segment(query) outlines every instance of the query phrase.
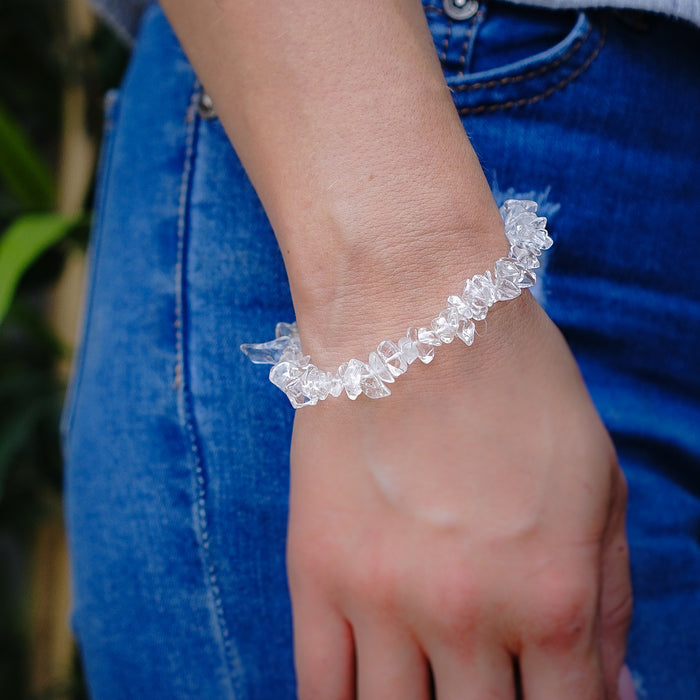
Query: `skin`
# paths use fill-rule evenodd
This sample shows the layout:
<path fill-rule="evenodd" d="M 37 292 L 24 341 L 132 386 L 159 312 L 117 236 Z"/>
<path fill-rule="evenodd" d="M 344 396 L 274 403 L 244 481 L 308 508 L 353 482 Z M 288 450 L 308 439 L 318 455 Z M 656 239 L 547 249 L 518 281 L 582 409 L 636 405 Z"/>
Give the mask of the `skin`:
<path fill-rule="evenodd" d="M 565 341 L 528 293 L 489 312 L 488 331 L 468 350 L 458 341 L 441 349 L 430 367 L 416 365 L 393 386 L 390 399 L 330 400 L 296 414 L 292 445 L 288 566 L 294 618 L 298 695 L 303 700 L 515 699 L 514 668 L 517 664 L 525 699 L 618 699 L 617 681 L 624 657 L 631 598 L 624 520 L 626 487 L 610 440 L 596 413 Z M 350 3 L 253 0 L 163 0 L 163 5 L 266 209 L 285 259 L 304 349 L 321 368 L 331 369 L 351 357 L 365 358 L 381 339 L 401 337 L 408 326 L 424 324 L 471 275 L 489 269 L 508 250 L 497 208 L 446 88 L 418 0 L 354 0 Z"/>

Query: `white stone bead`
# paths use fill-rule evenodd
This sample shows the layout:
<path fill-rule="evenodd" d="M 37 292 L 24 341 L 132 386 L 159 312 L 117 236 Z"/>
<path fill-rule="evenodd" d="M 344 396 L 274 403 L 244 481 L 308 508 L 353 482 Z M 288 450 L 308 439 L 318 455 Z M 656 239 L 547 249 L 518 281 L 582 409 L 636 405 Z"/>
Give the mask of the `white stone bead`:
<path fill-rule="evenodd" d="M 503 280 L 508 280 L 516 284 L 519 282 L 522 276 L 523 266 L 511 258 L 507 257 L 503 257 L 496 261 L 494 267 L 497 283 Z"/>
<path fill-rule="evenodd" d="M 303 389 L 303 381 L 301 377 L 292 381 L 286 386 L 284 390 L 294 408 L 300 408 L 309 405 L 316 405 L 318 401 L 318 397 L 311 397 L 306 394 Z"/>
<path fill-rule="evenodd" d="M 284 391 L 289 383 L 300 376 L 301 372 L 296 364 L 290 363 L 292 362 L 282 361 L 272 366 L 269 375 L 269 380 L 276 386 Z"/>
<path fill-rule="evenodd" d="M 342 379 L 338 374 L 338 372 L 332 373 L 328 372 L 327 374 L 329 381 L 329 395 L 335 397 L 339 397 L 343 390 L 343 383 Z"/>
<path fill-rule="evenodd" d="M 407 336 L 410 340 L 420 360 L 425 364 L 429 364 L 434 357 L 435 350 L 435 346 L 431 344 L 426 344 L 421 341 L 421 336 L 422 334 L 425 338 L 426 332 L 431 333 L 436 339 L 437 337 L 425 328 L 410 328 L 407 333 Z"/>
<path fill-rule="evenodd" d="M 408 364 L 401 350 L 398 345 L 389 340 L 385 340 L 380 343 L 377 348 L 377 352 L 380 357 L 387 365 L 390 372 L 396 377 L 407 371 Z"/>
<path fill-rule="evenodd" d="M 326 375 L 326 372 L 322 371 L 313 365 L 309 370 L 302 375 L 302 389 L 307 396 L 316 397 L 320 400 L 325 400 L 330 392 L 330 382 Z"/>
<path fill-rule="evenodd" d="M 371 370 L 385 383 L 394 383 L 394 377 L 387 364 L 377 352 L 370 353 L 368 363 Z"/>
<path fill-rule="evenodd" d="M 442 343 L 437 334 L 432 328 L 420 327 L 418 330 L 418 341 L 424 345 L 439 347 Z"/>
<path fill-rule="evenodd" d="M 298 338 L 297 322 L 292 323 L 278 322 L 275 328 L 275 337 L 278 338 L 285 337 L 289 337 Z"/>
<path fill-rule="evenodd" d="M 398 346 L 402 356 L 407 365 L 412 364 L 418 357 L 418 353 L 412 341 L 406 336 L 403 337 L 398 340 Z"/>
<path fill-rule="evenodd" d="M 465 303 L 461 296 L 454 295 L 450 295 L 447 300 L 448 310 L 454 310 L 457 314 L 458 318 L 467 319 L 471 317 L 471 310 L 469 305 Z"/>
<path fill-rule="evenodd" d="M 497 282 L 496 289 L 497 301 L 507 301 L 515 298 L 520 295 L 521 289 L 518 284 L 509 279 L 501 279 Z"/>
<path fill-rule="evenodd" d="M 354 359 L 349 360 L 342 375 L 344 388 L 349 398 L 355 400 L 362 392 L 361 386 L 364 364 L 360 360 Z"/>
<path fill-rule="evenodd" d="M 388 388 L 374 372 L 366 364 L 361 381 L 361 388 L 363 393 L 369 398 L 373 399 L 382 398 L 390 395 L 392 393 Z"/>
<path fill-rule="evenodd" d="M 536 282 L 536 274 L 531 270 L 525 270 L 521 279 L 518 285 L 521 288 L 525 288 L 533 286 Z"/>
<path fill-rule="evenodd" d="M 487 316 L 489 305 L 481 296 L 481 283 L 478 287 L 471 278 L 466 282 L 463 290 L 462 299 L 468 307 L 469 311 L 468 315 L 461 318 L 472 318 L 476 320 L 482 320 Z"/>
<path fill-rule="evenodd" d="M 524 268 L 529 269 L 534 269 L 539 267 L 540 265 L 537 255 L 526 248 L 519 246 L 511 246 L 509 256 Z"/>
<path fill-rule="evenodd" d="M 240 346 L 242 350 L 249 360 L 256 364 L 273 364 L 281 360 L 282 355 L 289 345 L 289 337 L 275 339 L 264 343 L 254 344 L 244 344 Z"/>
<path fill-rule="evenodd" d="M 431 328 L 437 335 L 441 342 L 446 344 L 451 343 L 454 338 L 459 326 L 459 315 L 455 308 L 450 307 L 440 313 L 431 323 Z M 462 304 L 464 303 L 457 297 Z"/>
<path fill-rule="evenodd" d="M 474 297 L 482 301 L 490 307 L 496 301 L 495 286 L 492 277 L 491 272 L 488 271 L 482 275 L 475 275 L 472 279 L 472 288 Z"/>
<path fill-rule="evenodd" d="M 474 341 L 475 330 L 475 326 L 473 321 L 469 320 L 470 321 L 463 321 L 461 322 L 456 336 L 461 340 L 468 346 L 472 345 Z"/>

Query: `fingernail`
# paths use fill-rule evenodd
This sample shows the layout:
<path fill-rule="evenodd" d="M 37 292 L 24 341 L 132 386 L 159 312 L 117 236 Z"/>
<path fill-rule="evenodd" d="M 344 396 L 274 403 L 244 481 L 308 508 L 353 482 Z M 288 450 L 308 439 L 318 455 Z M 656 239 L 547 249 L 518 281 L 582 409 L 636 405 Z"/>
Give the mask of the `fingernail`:
<path fill-rule="evenodd" d="M 618 680 L 618 689 L 620 700 L 637 700 L 637 698 L 631 673 L 628 666 L 624 665 L 621 670 Z"/>

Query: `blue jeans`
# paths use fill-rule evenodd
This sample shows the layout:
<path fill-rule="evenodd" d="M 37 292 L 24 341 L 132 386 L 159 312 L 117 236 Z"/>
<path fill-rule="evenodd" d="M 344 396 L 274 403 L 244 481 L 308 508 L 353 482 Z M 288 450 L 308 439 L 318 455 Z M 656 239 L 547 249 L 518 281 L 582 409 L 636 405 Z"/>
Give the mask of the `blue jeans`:
<path fill-rule="evenodd" d="M 200 87 L 162 13 L 155 6 L 147 13 L 123 88 L 109 99 L 98 191 L 84 331 L 64 415 L 67 515 L 74 581 L 73 621 L 93 698 L 285 700 L 295 697 L 289 597 L 285 577 L 288 457 L 293 411 L 286 400 L 238 350 L 239 344 L 268 338 L 277 320 L 293 320 L 294 313 L 280 253 L 264 212 L 218 120 L 199 114 Z M 700 101 L 694 66 L 700 65 L 698 33 L 687 25 L 657 17 L 537 12 L 489 2 L 468 20 L 451 20 L 438 2 L 423 2 L 456 105 L 498 199 L 526 195 L 539 201 L 556 240 L 543 272 L 538 298 L 569 340 L 598 408 L 614 439 L 630 485 L 629 526 L 636 605 L 628 656 L 641 699 L 700 698 L 700 285 L 694 280 L 698 255 L 700 146 L 695 119 Z"/>

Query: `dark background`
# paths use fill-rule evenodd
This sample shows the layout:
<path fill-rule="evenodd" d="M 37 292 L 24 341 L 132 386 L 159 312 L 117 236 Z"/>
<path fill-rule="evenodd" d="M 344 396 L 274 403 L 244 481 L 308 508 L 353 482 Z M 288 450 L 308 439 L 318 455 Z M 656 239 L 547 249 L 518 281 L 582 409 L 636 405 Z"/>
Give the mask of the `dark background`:
<path fill-rule="evenodd" d="M 62 469 L 58 425 L 79 313 L 85 250 L 89 226 L 95 161 L 100 139 L 102 98 L 106 89 L 119 83 L 128 51 L 90 12 L 84 0 L 2 0 L 0 7 L 0 697 L 4 700 L 86 698 L 75 647 L 69 631 L 70 587 L 61 503 Z"/>

